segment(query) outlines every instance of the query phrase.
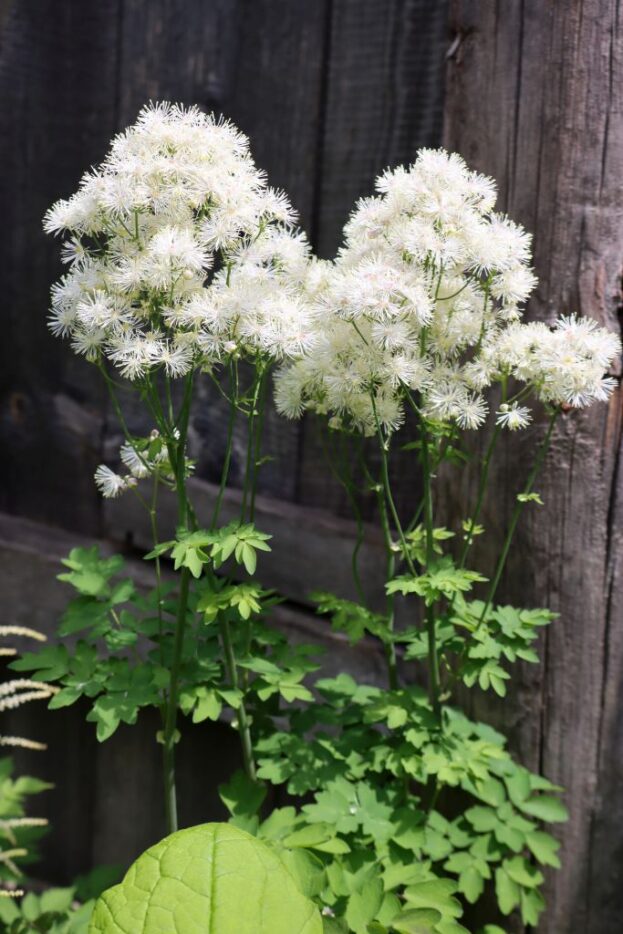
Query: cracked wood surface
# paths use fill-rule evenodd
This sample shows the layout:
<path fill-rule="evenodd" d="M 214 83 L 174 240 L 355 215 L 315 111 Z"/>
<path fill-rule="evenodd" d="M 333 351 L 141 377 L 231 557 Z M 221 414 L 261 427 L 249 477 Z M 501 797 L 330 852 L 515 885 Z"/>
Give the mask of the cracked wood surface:
<path fill-rule="evenodd" d="M 511 733 L 514 745 L 525 762 L 566 787 L 571 819 L 561 830 L 563 871 L 548 875 L 547 909 L 538 929 L 541 934 L 614 934 L 621 929 L 623 894 L 620 877 L 623 854 L 623 572 L 622 563 L 623 479 L 620 467 L 622 436 L 621 389 L 608 405 L 561 419 L 538 487 L 547 505 L 526 510 L 515 552 L 505 577 L 502 596 L 525 605 L 547 605 L 561 614 L 542 639 L 542 665 L 522 672 L 513 697 L 498 706 L 497 721 Z M 472 166 L 494 176 L 500 183 L 500 206 L 534 233 L 534 263 L 540 282 L 529 308 L 529 317 L 545 320 L 576 310 L 615 330 L 621 328 L 623 252 L 623 16 L 619 0 L 497 3 L 455 2 L 451 4 L 451 27 L 456 38 L 447 71 L 445 145 L 462 153 Z M 513 501 L 544 425 L 538 424 L 520 438 L 509 439 L 498 459 L 484 522 L 493 535 L 477 566 L 492 567 Z M 474 475 L 461 484 L 446 484 L 447 513 L 456 516 L 474 498 Z"/>

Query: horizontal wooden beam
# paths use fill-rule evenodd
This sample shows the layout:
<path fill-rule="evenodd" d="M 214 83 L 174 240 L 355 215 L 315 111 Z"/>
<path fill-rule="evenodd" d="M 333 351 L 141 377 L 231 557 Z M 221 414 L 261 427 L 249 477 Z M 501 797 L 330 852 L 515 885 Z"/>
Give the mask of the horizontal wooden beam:
<path fill-rule="evenodd" d="M 59 619 L 73 592 L 67 585 L 57 580 L 57 575 L 62 569 L 60 562 L 73 547 L 99 545 L 103 554 L 114 552 L 114 543 L 107 541 L 94 541 L 79 535 L 21 518 L 0 513 L 0 591 L 3 596 L 3 623 L 35 627 L 53 640 Z M 287 633 L 294 642 L 316 643 L 325 651 L 321 659 L 323 673 L 330 675 L 345 670 L 366 683 L 384 683 L 384 664 L 379 644 L 373 639 L 365 640 L 351 647 L 343 635 L 332 630 L 326 618 L 316 616 L 309 611 L 287 603 L 272 608 L 271 618 L 277 628 Z M 136 558 L 126 557 L 128 574 L 142 587 L 153 586 L 151 565 Z"/>
<path fill-rule="evenodd" d="M 347 599 L 358 599 L 352 572 L 352 557 L 357 537 L 356 523 L 337 518 L 321 510 L 303 507 L 272 498 L 258 496 L 256 500 L 255 523 L 259 529 L 272 535 L 271 553 L 261 557 L 258 574 L 264 585 L 273 588 L 289 599 L 301 604 L 309 603 L 309 593 L 316 591 L 329 591 Z M 119 499 L 106 501 L 104 507 L 104 530 L 106 537 L 146 551 L 152 548 L 152 540 L 149 515 L 136 496 L 126 496 Z M 364 538 L 358 557 L 359 574 L 366 600 L 370 606 L 381 607 L 384 593 L 385 565 L 381 532 L 375 527 L 367 523 L 363 528 Z M 190 486 L 191 497 L 200 525 L 209 525 L 218 494 L 218 487 L 203 481 L 191 480 Z M 167 491 L 158 506 L 160 540 L 166 540 L 174 535 L 177 515 L 175 497 Z M 220 518 L 221 525 L 240 516 L 241 496 L 239 491 L 227 490 L 224 494 Z"/>

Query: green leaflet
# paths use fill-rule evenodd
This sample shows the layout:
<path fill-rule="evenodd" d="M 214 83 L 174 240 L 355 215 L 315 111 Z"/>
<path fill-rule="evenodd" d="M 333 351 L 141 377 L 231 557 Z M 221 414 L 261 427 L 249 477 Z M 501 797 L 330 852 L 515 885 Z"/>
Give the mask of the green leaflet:
<path fill-rule="evenodd" d="M 322 934 L 321 918 L 315 907 L 298 889 L 293 878 L 276 855 L 263 843 L 231 825 L 212 823 L 183 830 L 169 836 L 142 854 L 130 868 L 123 881 L 105 892 L 97 901 L 88 934 L 206 934 Z"/>

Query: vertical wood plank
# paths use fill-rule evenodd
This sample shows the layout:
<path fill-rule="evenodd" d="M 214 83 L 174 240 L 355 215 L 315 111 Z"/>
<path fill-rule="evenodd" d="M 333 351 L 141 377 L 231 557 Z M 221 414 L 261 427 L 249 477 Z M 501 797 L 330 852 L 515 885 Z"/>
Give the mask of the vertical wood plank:
<path fill-rule="evenodd" d="M 381 4 L 372 0 L 341 0 L 332 4 L 330 38 L 318 216 L 318 248 L 322 256 L 333 256 L 340 242 L 341 229 L 357 198 L 373 193 L 374 177 L 387 166 L 412 161 L 418 147 L 439 144 L 441 133 L 447 5 L 426 0 L 389 0 Z"/>
<path fill-rule="evenodd" d="M 13 454 L 0 462 L 0 508 L 82 529 L 96 526 L 98 514 L 97 498 L 89 493 L 100 431 L 90 416 L 91 408 L 101 403 L 101 394 L 90 368 L 47 333 L 45 321 L 50 286 L 60 273 L 58 244 L 44 236 L 41 225 L 43 213 L 54 200 L 73 191 L 82 172 L 97 158 L 115 126 L 115 98 L 119 0 L 107 0 L 87 5 L 76 0 L 43 0 L 34 4 L 12 3 L 5 14 L 0 47 L 0 200 L 3 216 L 0 243 L 3 273 L 3 339 L 0 351 L 0 444 Z M 75 417 L 75 405 L 83 406 L 84 416 Z"/>
<path fill-rule="evenodd" d="M 170 99 L 220 113 L 233 120 L 250 137 L 256 162 L 267 171 L 270 184 L 286 189 L 300 214 L 302 225 L 310 229 L 313 210 L 315 174 L 320 118 L 324 33 L 325 0 L 310 5 L 303 0 L 221 0 L 211 4 L 173 0 L 140 0 L 125 4 L 122 25 L 120 92 L 120 124 L 131 123 L 140 107 L 150 99 Z M 198 459 L 198 474 L 212 481 L 219 481 L 226 436 L 227 406 L 207 377 L 199 382 L 190 438 Z M 271 406 L 264 423 L 264 452 L 275 458 L 261 469 L 259 488 L 263 492 L 290 499 L 294 498 L 300 426 L 277 417 Z M 242 484 L 246 449 L 246 427 L 241 422 L 236 429 L 231 474 L 232 486 Z"/>
<path fill-rule="evenodd" d="M 446 140 L 448 147 L 462 152 L 473 166 L 494 175 L 501 184 L 501 206 L 535 233 L 535 266 L 541 282 L 530 305 L 530 316 L 546 320 L 574 309 L 614 329 L 620 328 L 623 243 L 623 127 L 621 102 L 622 62 L 620 4 L 611 0 L 546 4 L 530 1 L 504 6 L 454 0 L 451 11 L 456 44 L 448 73 Z M 540 486 L 547 507 L 528 511 L 501 595 L 524 605 L 548 605 L 562 614 L 543 637 L 541 669 L 522 673 L 515 698 L 499 710 L 499 720 L 512 730 L 514 743 L 523 759 L 566 787 L 571 821 L 561 829 L 563 871 L 548 878 L 548 909 L 538 929 L 547 934 L 567 934 L 574 931 L 604 934 L 619 931 L 623 894 L 608 860 L 621 853 L 623 834 L 620 806 L 610 796 L 623 785 L 623 771 L 615 710 L 621 705 L 620 586 L 617 469 L 621 448 L 621 394 L 609 404 L 562 420 Z M 522 438 L 509 441 L 495 471 L 485 522 L 493 532 L 493 549 L 500 542 L 512 502 L 542 429 L 539 425 Z M 448 486 L 448 511 L 464 511 L 466 489 Z M 480 554 L 492 567 L 495 549 Z"/>
<path fill-rule="evenodd" d="M 447 45 L 447 2 L 434 0 L 334 0 L 331 5 L 322 144 L 318 167 L 318 200 L 314 227 L 316 244 L 321 256 L 333 257 L 340 243 L 342 228 L 357 199 L 373 193 L 374 179 L 385 167 L 412 162 L 418 148 L 440 144 L 444 86 L 444 58 Z M 317 425 L 311 419 L 303 422 L 298 499 L 304 504 L 332 510 L 344 516 L 352 511 L 344 492 L 335 480 L 330 479 Z M 396 499 L 408 509 L 417 497 L 418 479 L 394 462 L 393 483 Z M 374 515 L 374 498 L 366 506 L 366 519 Z"/>

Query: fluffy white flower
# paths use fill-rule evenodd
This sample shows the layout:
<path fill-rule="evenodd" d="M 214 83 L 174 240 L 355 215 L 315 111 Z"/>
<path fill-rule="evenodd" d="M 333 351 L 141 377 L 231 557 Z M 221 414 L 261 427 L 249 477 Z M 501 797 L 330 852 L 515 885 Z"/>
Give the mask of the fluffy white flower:
<path fill-rule="evenodd" d="M 127 490 L 136 485 L 136 479 L 131 476 L 123 477 L 116 473 L 111 469 L 105 465 L 99 465 L 94 476 L 96 485 L 104 498 L 116 498 Z"/>
<path fill-rule="evenodd" d="M 582 408 L 596 401 L 607 401 L 616 383 L 603 375 L 621 355 L 621 342 L 615 334 L 599 327 L 594 320 L 571 315 L 559 319 L 551 328 L 543 323 L 515 324 L 498 341 L 499 366 L 504 367 L 518 379 L 530 385 L 542 401 L 554 404 Z"/>
<path fill-rule="evenodd" d="M 280 369 L 276 379 L 276 406 L 287 417 L 299 417 L 307 408 L 328 416 L 330 422 L 371 434 L 377 426 L 372 399 L 377 399 L 377 418 L 388 432 L 401 425 L 406 391 L 416 392 L 419 409 L 429 418 L 472 430 L 484 423 L 488 408 L 483 394 L 494 382 L 514 379 L 527 384 L 528 393 L 549 404 L 579 406 L 608 398 L 615 383 L 603 375 L 620 352 L 619 339 L 586 319 L 562 318 L 552 329 L 543 324 L 521 324 L 521 306 L 537 283 L 530 266 L 530 234 L 507 217 L 493 212 L 497 192 L 493 180 L 469 170 L 460 156 L 439 150 L 421 150 L 412 166 L 388 170 L 376 181 L 377 196 L 359 201 L 344 229 L 344 244 L 335 261 L 314 268 L 314 286 L 307 296 L 316 311 L 308 319 L 317 331 L 316 339 L 299 349 L 305 356 Z M 532 415 L 527 407 L 510 402 L 496 413 L 497 424 L 514 430 L 528 426 Z"/>
<path fill-rule="evenodd" d="M 532 418 L 530 410 L 526 407 L 515 402 L 510 404 L 502 403 L 496 415 L 496 424 L 502 427 L 506 427 L 511 431 L 524 428 L 531 422 Z"/>
<path fill-rule="evenodd" d="M 283 359 L 310 349 L 313 343 L 308 292 L 309 249 L 304 237 L 290 230 L 295 215 L 284 193 L 268 188 L 264 174 L 253 163 L 247 138 L 230 124 L 192 109 L 164 103 L 145 107 L 134 124 L 115 138 L 102 165 L 85 175 L 73 197 L 57 203 L 45 214 L 44 229 L 67 235 L 62 255 L 70 270 L 52 289 L 52 309 L 49 325 L 55 335 L 69 338 L 75 351 L 93 361 L 106 357 L 129 379 L 140 379 L 157 368 L 174 378 L 217 361 L 233 343 L 244 353 Z"/>

